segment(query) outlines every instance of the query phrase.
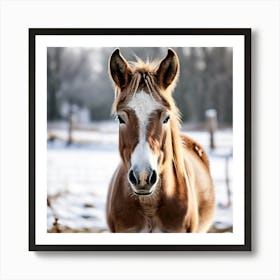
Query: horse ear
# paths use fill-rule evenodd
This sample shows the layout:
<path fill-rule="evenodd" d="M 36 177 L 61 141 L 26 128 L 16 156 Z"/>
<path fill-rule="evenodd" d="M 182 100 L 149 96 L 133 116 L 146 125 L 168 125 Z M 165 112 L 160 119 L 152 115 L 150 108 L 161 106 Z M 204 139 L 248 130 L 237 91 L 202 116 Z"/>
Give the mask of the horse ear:
<path fill-rule="evenodd" d="M 112 54 L 111 56 L 109 65 L 111 78 L 112 78 L 116 85 L 117 86 L 121 89 L 125 87 L 129 82 L 131 74 L 131 70 L 129 66 L 127 61 L 125 59 L 121 54 L 119 49 L 116 49 Z"/>
<path fill-rule="evenodd" d="M 168 51 L 167 55 L 161 62 L 159 67 L 157 71 L 158 83 L 161 88 L 165 89 L 174 81 L 175 81 L 179 73 L 179 60 L 177 55 L 174 50 L 170 49 L 168 49 Z"/>

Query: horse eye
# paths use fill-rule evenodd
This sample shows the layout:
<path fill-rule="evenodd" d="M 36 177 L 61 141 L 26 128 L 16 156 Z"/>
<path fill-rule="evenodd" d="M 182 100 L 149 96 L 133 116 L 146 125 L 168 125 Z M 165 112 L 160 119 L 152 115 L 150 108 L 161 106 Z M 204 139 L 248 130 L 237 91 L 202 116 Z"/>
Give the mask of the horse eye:
<path fill-rule="evenodd" d="M 165 124 L 169 121 L 170 117 L 170 115 L 169 115 L 163 120 L 163 124 Z"/>
<path fill-rule="evenodd" d="M 120 124 L 125 124 L 125 122 L 118 114 L 117 118 Z"/>

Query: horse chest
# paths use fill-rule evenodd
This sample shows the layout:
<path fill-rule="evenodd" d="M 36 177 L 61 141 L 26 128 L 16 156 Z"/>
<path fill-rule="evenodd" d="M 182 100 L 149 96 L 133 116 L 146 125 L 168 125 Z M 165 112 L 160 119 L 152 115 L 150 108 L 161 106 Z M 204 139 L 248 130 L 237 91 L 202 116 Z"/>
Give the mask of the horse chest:
<path fill-rule="evenodd" d="M 186 224 L 185 224 L 187 212 L 187 208 L 184 204 L 180 204 L 173 202 L 175 203 L 163 203 L 158 207 L 152 210 L 150 209 L 148 213 L 147 208 L 143 210 L 144 219 L 144 223 L 141 232 L 149 232 L 154 233 L 159 232 L 163 233 L 174 232 L 186 232 Z"/>
<path fill-rule="evenodd" d="M 141 207 L 141 209 L 139 212 L 141 213 L 142 219 L 141 227 L 139 231 L 140 232 L 144 233 L 159 232 L 163 232 L 163 230 L 161 226 L 160 220 L 157 214 L 157 212 L 158 208 L 156 204 L 154 205 L 152 205 L 144 203 L 140 203 Z"/>
<path fill-rule="evenodd" d="M 143 221 L 142 226 L 140 230 L 140 232 L 145 233 L 157 233 L 178 232 L 184 232 L 183 221 L 175 224 L 173 223 L 174 219 L 170 220 L 170 221 L 166 219 L 163 218 L 159 209 L 153 208 L 151 209 L 143 209 Z"/>
<path fill-rule="evenodd" d="M 144 217 L 144 222 L 140 231 L 142 233 L 154 233 L 159 232 L 157 233 L 164 232 L 166 231 L 163 229 L 159 220 L 158 217 Z"/>

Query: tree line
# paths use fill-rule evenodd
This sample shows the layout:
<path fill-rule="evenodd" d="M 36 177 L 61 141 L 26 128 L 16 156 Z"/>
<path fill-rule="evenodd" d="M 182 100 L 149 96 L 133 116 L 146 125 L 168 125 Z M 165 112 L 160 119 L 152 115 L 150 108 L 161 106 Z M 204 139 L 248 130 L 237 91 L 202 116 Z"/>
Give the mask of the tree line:
<path fill-rule="evenodd" d="M 86 48 L 50 47 L 47 51 L 47 114 L 48 121 L 55 121 L 67 118 L 68 111 L 64 108 L 72 108 L 73 104 L 76 108 L 87 109 L 89 112 L 91 121 L 102 120 L 106 120 L 111 118 L 111 107 L 114 97 L 113 87 L 108 72 L 108 60 L 114 48 Z M 178 83 L 174 93 L 175 100 L 182 114 L 183 121 L 188 122 L 203 122 L 205 119 L 205 111 L 208 109 L 217 109 L 219 123 L 232 124 L 232 48 L 216 47 L 212 48 L 204 47 L 185 48 L 177 47 L 172 48 L 177 52 L 180 62 L 180 75 Z M 135 55 L 144 60 L 147 58 L 163 58 L 166 54 L 167 48 L 158 47 L 150 48 L 127 48 L 121 48 L 121 53 L 125 56 L 127 60 L 134 61 Z"/>

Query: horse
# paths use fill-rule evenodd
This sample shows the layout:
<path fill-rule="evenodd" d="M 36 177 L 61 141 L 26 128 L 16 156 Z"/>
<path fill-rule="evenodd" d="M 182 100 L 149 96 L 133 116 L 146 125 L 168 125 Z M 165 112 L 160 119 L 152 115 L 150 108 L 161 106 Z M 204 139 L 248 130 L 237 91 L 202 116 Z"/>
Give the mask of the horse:
<path fill-rule="evenodd" d="M 157 232 L 166 233 L 206 233 L 211 225 L 215 208 L 215 200 L 214 189 L 207 156 L 202 146 L 189 137 L 180 133 L 180 126 L 181 120 L 180 113 L 172 97 L 172 93 L 176 85 L 179 74 L 179 60 L 175 51 L 169 47 L 166 57 L 162 60 L 145 62 L 139 58 L 134 62 L 129 62 L 124 58 L 119 49 L 115 49 L 109 59 L 109 72 L 115 91 L 115 98 L 113 103 L 112 110 L 119 122 L 119 150 L 121 161 L 114 173 L 110 182 L 107 197 L 106 209 L 107 221 L 111 233 L 153 233 Z"/>

